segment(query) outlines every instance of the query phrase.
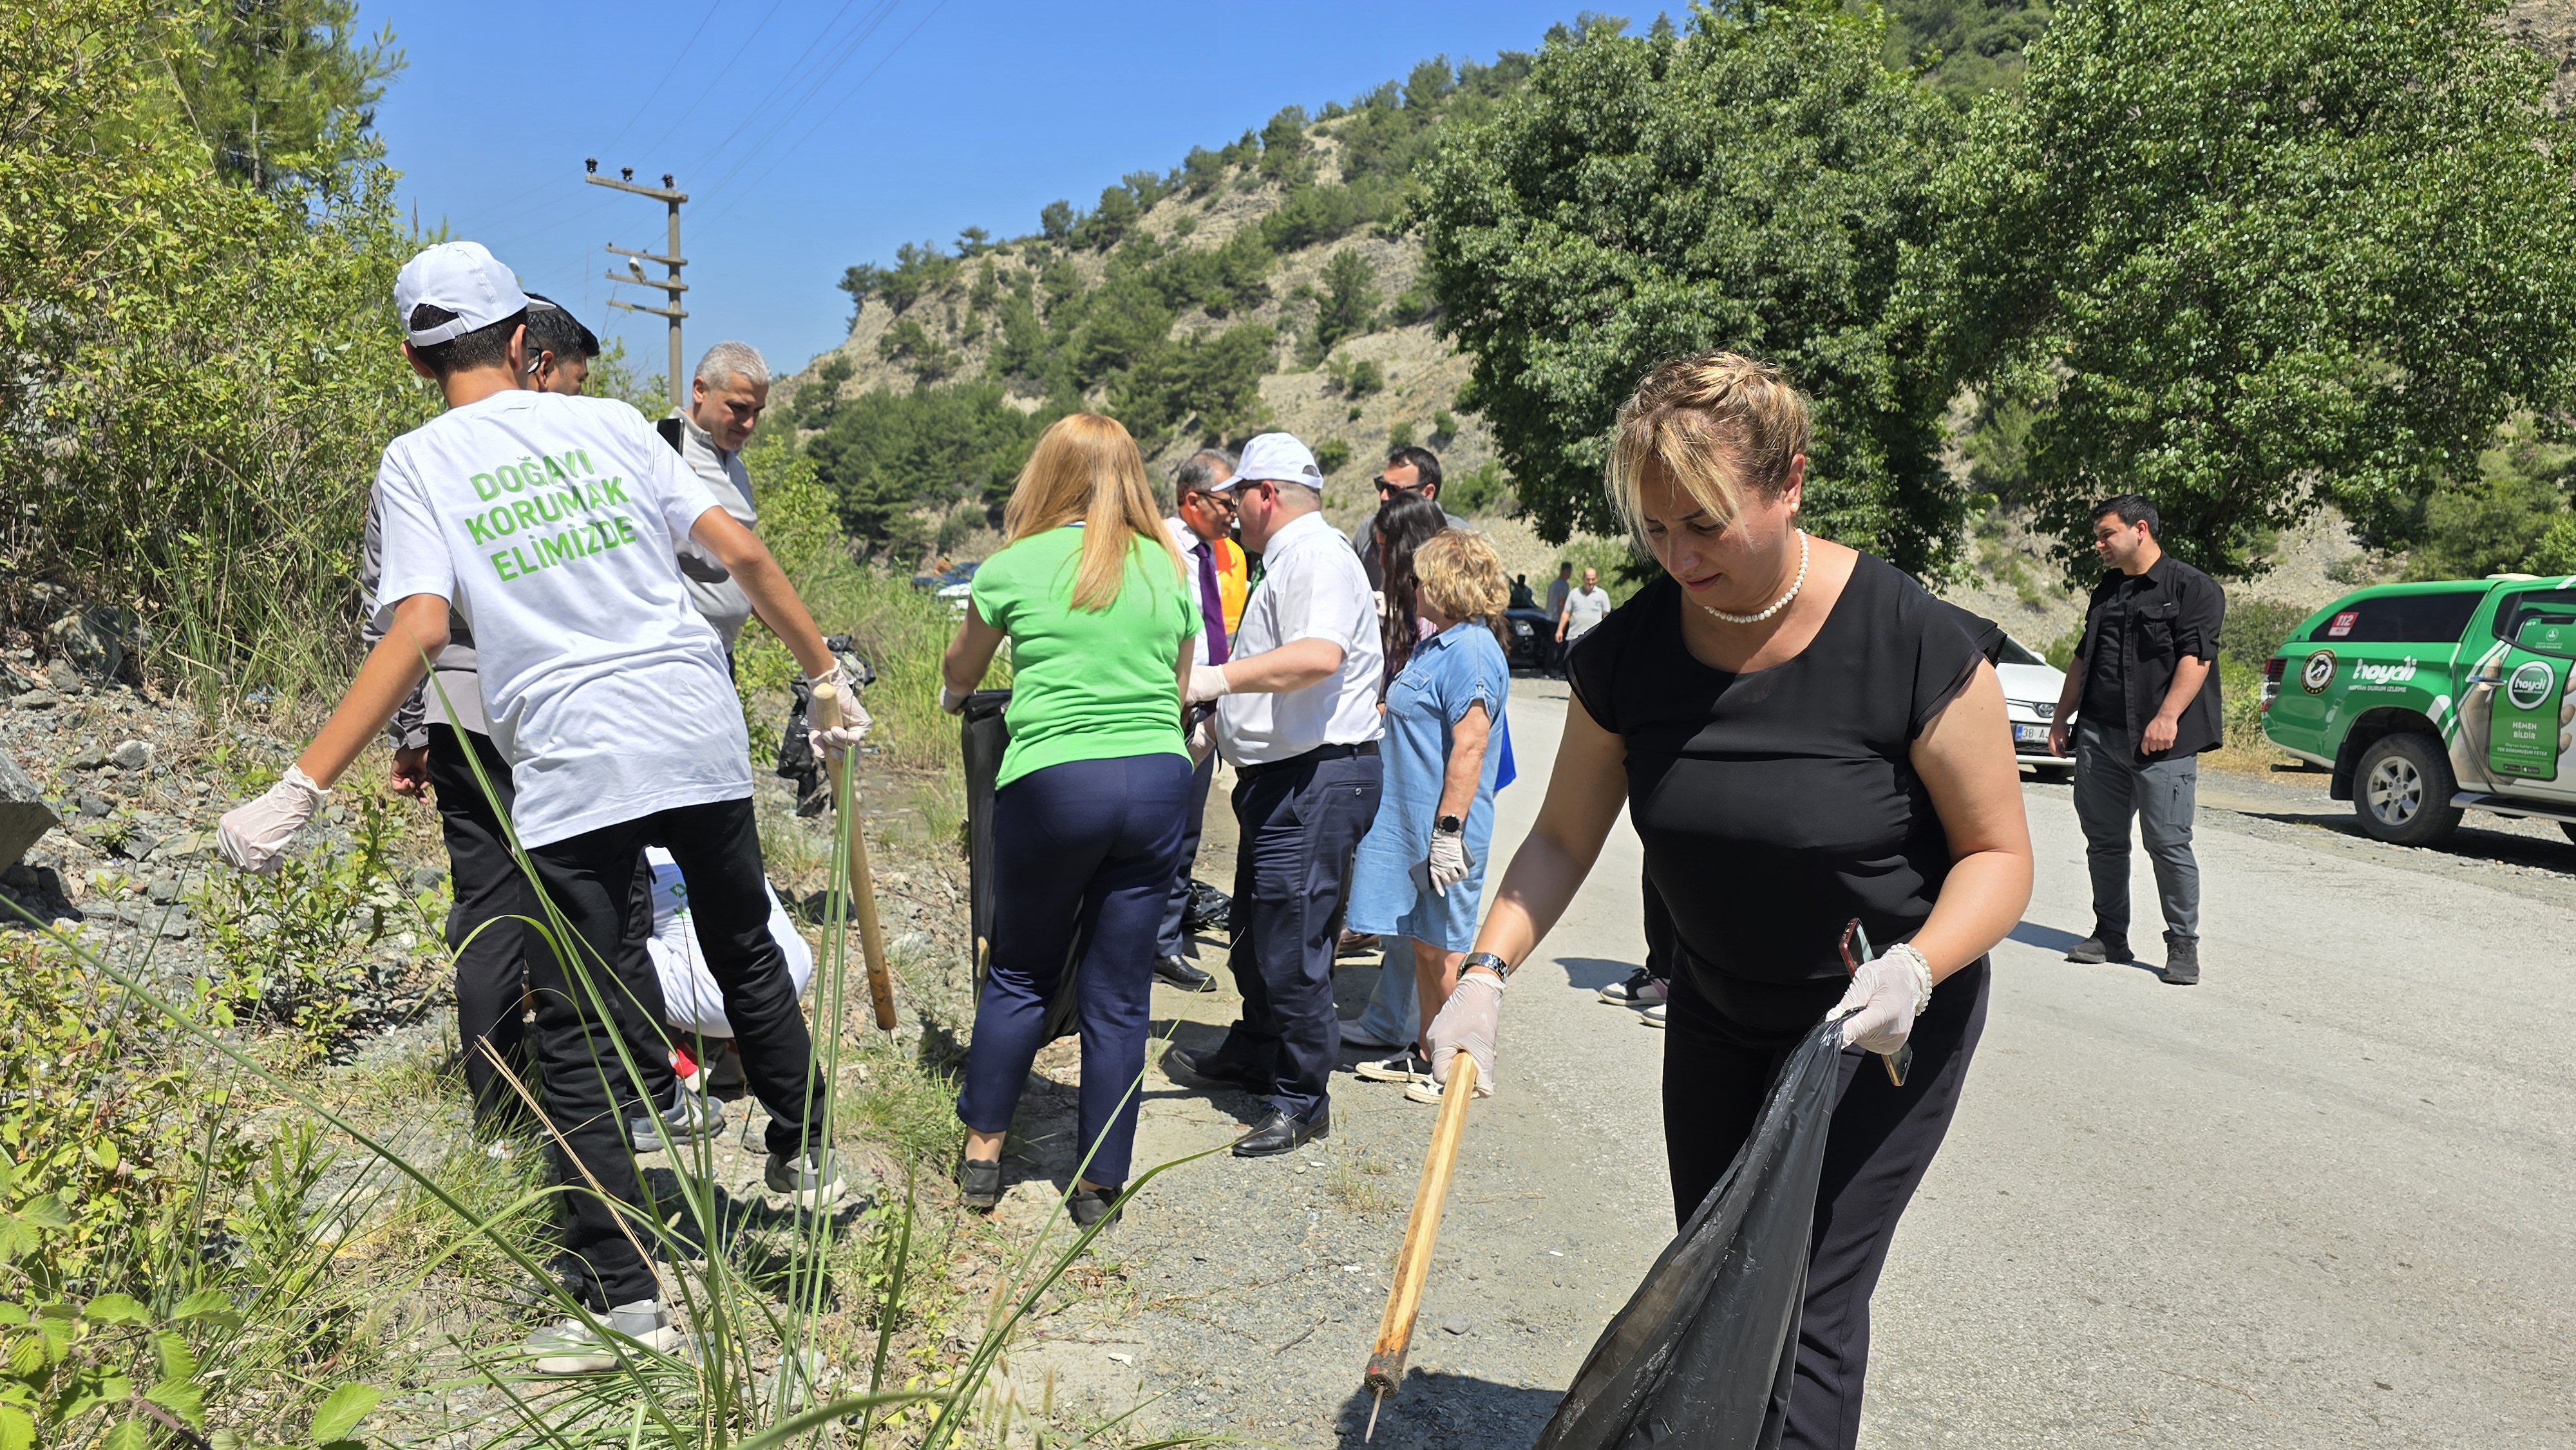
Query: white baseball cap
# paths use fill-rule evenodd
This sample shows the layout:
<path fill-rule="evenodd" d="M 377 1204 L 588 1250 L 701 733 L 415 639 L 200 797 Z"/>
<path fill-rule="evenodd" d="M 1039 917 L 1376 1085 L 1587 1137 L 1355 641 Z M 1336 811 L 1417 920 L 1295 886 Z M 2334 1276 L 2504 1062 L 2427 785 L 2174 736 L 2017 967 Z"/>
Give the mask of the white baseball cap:
<path fill-rule="evenodd" d="M 478 242 L 459 241 L 438 244 L 421 251 L 400 269 L 395 288 L 395 304 L 410 343 L 424 347 L 439 344 L 506 319 L 527 309 L 529 302 L 513 273 Z M 409 323 L 416 306 L 427 304 L 455 314 L 454 319 L 426 328 L 412 328 Z"/>
<path fill-rule="evenodd" d="M 1255 436 L 1246 443 L 1234 474 L 1215 486 L 1217 490 L 1228 490 L 1245 481 L 1268 481 L 1297 483 L 1319 491 L 1324 487 L 1324 476 L 1309 448 L 1293 435 L 1283 432 L 1273 432 Z"/>

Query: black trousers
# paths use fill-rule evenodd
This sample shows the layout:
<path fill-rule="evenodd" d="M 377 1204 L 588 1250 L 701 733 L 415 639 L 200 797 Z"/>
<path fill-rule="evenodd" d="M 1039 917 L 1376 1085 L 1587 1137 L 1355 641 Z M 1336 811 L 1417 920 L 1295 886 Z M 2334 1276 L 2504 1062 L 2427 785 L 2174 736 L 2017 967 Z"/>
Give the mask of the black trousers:
<path fill-rule="evenodd" d="M 620 1119 L 651 1093 L 634 1085 L 617 1052 L 616 1034 L 656 1045 L 633 1053 L 639 1067 L 667 1072 L 662 1033 L 614 970 L 629 925 L 644 845 L 663 844 L 688 880 L 694 927 L 737 1034 L 749 1086 L 768 1112 L 767 1145 L 771 1153 L 793 1155 L 806 1150 L 809 1125 L 820 1121 L 827 1085 L 813 1079 L 813 1048 L 784 959 L 768 931 L 769 908 L 752 802 L 747 798 L 667 810 L 528 850 L 540 882 L 525 889 L 522 910 L 545 922 L 547 899 L 571 929 L 573 960 L 563 960 L 542 935 L 529 932 L 528 959 L 548 1117 L 572 1153 L 556 1147 L 556 1181 L 568 1185 L 565 1259 L 567 1284 L 596 1309 L 655 1296 L 655 1274 L 619 1229 L 618 1212 L 587 1186 L 593 1177 L 610 1198 L 632 1206 L 641 1197 Z"/>
<path fill-rule="evenodd" d="M 1216 759 L 1212 752 L 1193 768 L 1169 897 L 1164 904 L 1156 947 L 1156 957 L 1193 955 L 1190 936 L 1183 928 L 1191 898 L 1191 883 L 1197 850 L 1202 836 L 1206 802 L 1211 789 Z"/>
<path fill-rule="evenodd" d="M 1911 1032 L 1916 1055 L 1904 1087 L 1895 1087 L 1870 1053 L 1847 1050 L 1818 1190 L 1796 1370 L 1782 1450 L 1849 1450 L 1857 1444 L 1869 1344 L 1869 1306 L 1900 1216 L 1944 1139 L 1985 1020 L 1990 984 L 1989 963 L 1982 959 L 1943 981 Z M 1747 1139 L 1780 1068 L 1799 1037 L 1839 1000 L 1847 984 L 1838 980 L 1778 985 L 1725 976 L 1676 949 L 1662 1090 L 1666 1141 L 1678 1225 L 1698 1207 Z"/>
<path fill-rule="evenodd" d="M 524 1107 L 493 1065 L 494 1053 L 525 1081 L 529 1067 L 522 1007 L 525 991 L 519 874 L 507 848 L 501 815 L 515 805 L 511 767 L 487 736 L 433 723 L 429 728 L 428 772 L 451 865 L 453 905 L 445 923 L 445 941 L 456 966 L 455 999 L 463 1069 L 478 1124 L 503 1124 L 520 1117 Z M 480 761 L 491 794 L 476 777 L 469 755 Z"/>
<path fill-rule="evenodd" d="M 1217 1051 L 1219 1056 L 1273 1079 L 1272 1106 L 1301 1121 L 1313 1121 L 1328 1109 L 1328 1083 L 1340 1051 L 1340 1024 L 1333 1000 L 1331 976 L 1344 887 L 1356 847 L 1373 820 L 1381 794 L 1382 762 L 1373 749 L 1367 755 L 1307 756 L 1241 771 L 1232 798 L 1240 829 L 1230 967 L 1243 1001 L 1241 1016 Z"/>

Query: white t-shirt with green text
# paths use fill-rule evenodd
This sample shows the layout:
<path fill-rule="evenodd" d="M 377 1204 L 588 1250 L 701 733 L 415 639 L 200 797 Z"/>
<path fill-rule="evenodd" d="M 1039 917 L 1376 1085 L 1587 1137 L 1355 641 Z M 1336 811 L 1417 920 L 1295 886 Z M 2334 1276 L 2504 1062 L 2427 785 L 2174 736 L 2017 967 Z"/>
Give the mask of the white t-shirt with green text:
<path fill-rule="evenodd" d="M 375 483 L 383 528 L 383 571 L 376 604 L 378 627 L 389 627 L 395 604 L 418 593 L 446 598 L 472 627 L 490 736 L 514 768 L 516 829 L 524 846 L 540 846 L 667 809 L 752 795 L 745 724 L 717 634 L 693 607 L 674 561 L 674 544 L 717 502 L 635 409 L 617 400 L 514 391 L 451 410 L 388 445 Z"/>

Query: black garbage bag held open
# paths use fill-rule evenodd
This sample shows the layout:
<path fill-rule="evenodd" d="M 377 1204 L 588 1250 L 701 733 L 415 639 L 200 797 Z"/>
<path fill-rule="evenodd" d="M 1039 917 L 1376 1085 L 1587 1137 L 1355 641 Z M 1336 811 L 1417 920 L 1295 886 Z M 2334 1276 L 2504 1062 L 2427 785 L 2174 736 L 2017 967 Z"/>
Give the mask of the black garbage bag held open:
<path fill-rule="evenodd" d="M 1589 1353 L 1533 1450 L 1775 1450 L 1781 1442 L 1794 1375 L 1815 1201 L 1839 1077 L 1842 1030 L 1838 1021 L 1818 1023 L 1786 1062 L 1745 1146 Z"/>

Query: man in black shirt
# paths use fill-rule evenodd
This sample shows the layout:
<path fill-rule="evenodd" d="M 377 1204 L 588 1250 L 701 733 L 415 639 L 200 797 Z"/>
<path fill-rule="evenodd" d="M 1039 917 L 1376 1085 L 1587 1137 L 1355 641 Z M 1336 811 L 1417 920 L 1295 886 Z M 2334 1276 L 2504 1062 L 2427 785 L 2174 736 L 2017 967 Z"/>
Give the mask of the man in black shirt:
<path fill-rule="evenodd" d="M 2220 744 L 2219 683 L 2214 669 L 2225 596 L 2210 576 L 2163 553 L 2157 541 L 2158 514 L 2148 499 L 2132 493 L 2104 502 L 2091 517 L 2096 549 L 2113 570 L 2092 593 L 2079 649 L 2066 676 L 2049 734 L 2052 754 L 2067 755 L 2070 716 L 2075 717 L 2075 809 L 2087 839 L 2095 919 L 2093 935 L 2070 950 L 2067 960 L 2088 963 L 2133 961 L 2128 941 L 2131 819 L 2135 817 L 2156 877 L 2166 929 L 2165 983 L 2197 983 L 2199 879 L 2191 844 L 2199 753 Z"/>

